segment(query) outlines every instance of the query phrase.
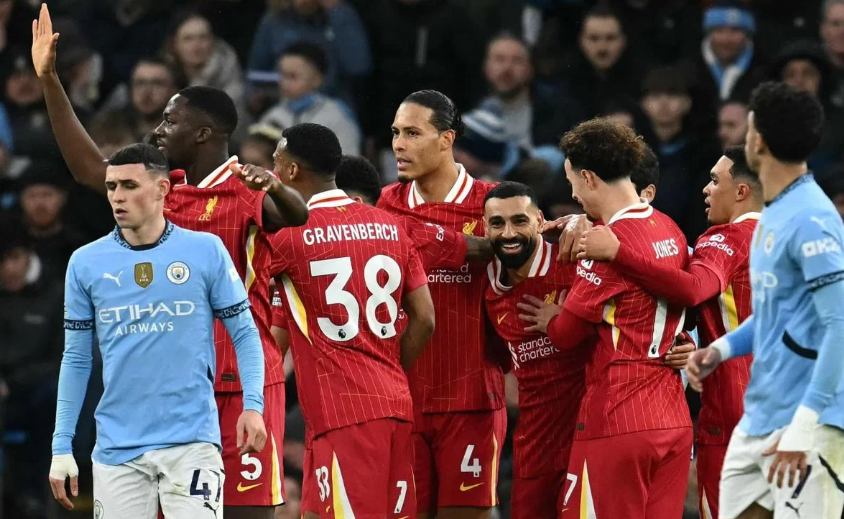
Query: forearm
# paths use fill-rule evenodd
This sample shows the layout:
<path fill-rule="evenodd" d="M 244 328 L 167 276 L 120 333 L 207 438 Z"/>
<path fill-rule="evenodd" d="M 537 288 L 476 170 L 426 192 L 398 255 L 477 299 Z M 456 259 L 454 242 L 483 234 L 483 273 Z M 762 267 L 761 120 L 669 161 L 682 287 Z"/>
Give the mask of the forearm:
<path fill-rule="evenodd" d="M 553 345 L 561 349 L 571 349 L 577 347 L 588 337 L 594 326 L 592 323 L 563 308 L 560 313 L 555 316 L 548 322 L 546 334 Z"/>
<path fill-rule="evenodd" d="M 466 236 L 466 261 L 473 262 L 487 262 L 493 260 L 494 254 L 490 241 L 486 238 L 471 236 Z"/>
<path fill-rule="evenodd" d="M 748 355 L 752 353 L 754 334 L 754 316 L 750 315 L 740 326 L 723 337 L 715 341 L 711 346 L 717 348 L 721 353 L 722 360 Z"/>
<path fill-rule="evenodd" d="M 613 264 L 628 277 L 646 287 L 649 292 L 671 303 L 687 307 L 696 306 L 720 294 L 721 290 L 721 281 L 713 271 L 703 265 L 697 264 L 691 265 L 686 271 L 673 267 L 636 253 L 622 242 Z"/>
<path fill-rule="evenodd" d="M 818 355 L 809 385 L 803 399 L 802 404 L 820 414 L 829 404 L 836 392 L 844 375 L 844 361 L 839 341 L 844 335 L 844 312 L 841 307 L 841 302 L 844 298 L 844 282 L 839 282 L 824 286 L 812 292 L 813 302 L 821 318 L 824 330 L 824 335 L 818 349 Z"/>
<path fill-rule="evenodd" d="M 260 336 L 252 318 L 251 313 L 248 309 L 233 316 L 223 318 L 222 320 L 233 342 L 236 354 L 240 381 L 243 391 L 244 410 L 254 410 L 263 414 L 264 401 L 263 394 L 265 371 L 263 350 Z"/>
<path fill-rule="evenodd" d="M 55 73 L 41 78 L 45 101 L 52 129 L 63 158 L 76 181 L 92 188 L 101 193 L 105 193 L 105 180 L 106 160 L 77 117 L 60 81 Z"/>
<path fill-rule="evenodd" d="M 267 192 L 267 196 L 263 197 L 263 226 L 265 231 L 271 233 L 285 227 L 295 227 L 303 225 L 307 222 L 309 212 L 306 203 L 297 191 L 284 185 L 280 182 L 276 182 Z"/>
<path fill-rule="evenodd" d="M 414 319 L 409 316 L 408 323 L 400 339 L 400 361 L 404 370 L 408 371 L 430 341 L 434 331 L 434 327 L 433 322 L 429 323 L 419 319 Z"/>
<path fill-rule="evenodd" d="M 92 367 L 93 329 L 86 330 L 65 330 L 65 350 L 62 360 L 59 377 L 55 429 L 52 442 L 52 455 L 72 454 L 72 443 L 79 415 L 83 404 Z"/>

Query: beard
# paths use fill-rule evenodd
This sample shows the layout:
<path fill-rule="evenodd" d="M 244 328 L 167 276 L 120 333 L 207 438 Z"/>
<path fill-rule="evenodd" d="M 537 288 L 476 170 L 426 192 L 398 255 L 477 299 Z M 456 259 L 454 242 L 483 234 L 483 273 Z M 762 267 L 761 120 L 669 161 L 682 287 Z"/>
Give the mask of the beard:
<path fill-rule="evenodd" d="M 511 269 L 517 269 L 523 266 L 529 259 L 533 253 L 537 245 L 536 238 L 527 238 L 519 236 L 513 239 L 499 239 L 493 242 L 492 245 L 494 252 L 504 268 Z M 509 253 L 504 249 L 504 245 L 515 244 L 515 242 L 522 245 L 521 251 L 517 253 Z"/>

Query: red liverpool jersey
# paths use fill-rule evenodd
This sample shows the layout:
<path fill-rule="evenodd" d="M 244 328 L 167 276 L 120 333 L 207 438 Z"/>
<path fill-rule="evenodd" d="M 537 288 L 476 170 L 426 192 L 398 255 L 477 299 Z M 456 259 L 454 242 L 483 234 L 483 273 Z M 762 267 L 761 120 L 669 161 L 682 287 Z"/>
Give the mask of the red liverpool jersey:
<path fill-rule="evenodd" d="M 485 294 L 486 312 L 498 335 L 506 342 L 518 382 L 518 398 L 519 416 L 513 439 L 514 463 L 514 476 L 518 478 L 530 478 L 558 472 L 567 468 L 578 412 L 585 388 L 585 364 L 589 349 L 580 347 L 564 351 L 558 350 L 545 334 L 524 331 L 526 324 L 518 317 L 520 312 L 516 305 L 528 294 L 551 303 L 558 303 L 564 290 L 571 288 L 574 275 L 574 265 L 556 261 L 556 246 L 545 243 L 541 238 L 527 278 L 513 288 L 501 283 L 501 264 L 497 258 L 488 265 L 489 284 Z"/>
<path fill-rule="evenodd" d="M 398 220 L 384 211 L 355 202 L 340 189 L 316 194 L 309 202 L 310 215 L 306 226 L 284 229 L 271 238 L 274 253 L 270 270 L 284 300 L 300 400 L 306 424 L 315 436 L 343 426 L 390 417 L 412 422 L 412 403 L 406 376 L 400 364 L 400 336 L 395 325 L 403 295 L 426 284 L 425 275 L 417 253 Z"/>
<path fill-rule="evenodd" d="M 458 270 L 464 263 L 466 258 L 467 244 L 465 237 L 462 232 L 453 230 L 434 223 L 425 222 L 415 217 L 407 216 L 399 218 L 403 227 L 415 246 L 426 271 L 431 268 L 440 268 Z"/>
<path fill-rule="evenodd" d="M 285 382 L 280 352 L 270 332 L 271 320 L 271 307 L 268 269 L 270 257 L 270 249 L 267 235 L 262 232 L 262 207 L 264 192 L 250 190 L 231 174 L 229 167 L 238 160 L 235 155 L 196 186 L 186 185 L 183 171 L 171 172 L 172 189 L 165 199 L 165 216 L 176 225 L 195 231 L 209 232 L 221 238 L 246 288 L 252 308 L 252 313 L 262 341 L 266 366 L 265 385 Z M 237 359 L 231 338 L 220 320 L 216 320 L 214 328 L 217 364 L 215 386 L 216 392 L 241 392 L 241 387 L 237 367 Z"/>
<path fill-rule="evenodd" d="M 421 355 L 408 374 L 417 412 L 434 413 L 500 409 L 504 404 L 503 376 L 500 364 L 486 348 L 486 327 L 483 315 L 485 275 L 485 265 L 464 263 L 459 269 L 451 270 L 438 269 L 430 271 L 427 278 L 435 306 L 437 326 L 431 343 Z M 392 213 L 404 216 L 414 216 L 447 229 L 483 237 L 483 200 L 492 185 L 472 178 L 460 165 L 458 178 L 443 203 L 426 203 L 419 194 L 414 183 L 390 185 L 383 190 L 377 206 Z"/>
<path fill-rule="evenodd" d="M 586 371 L 586 393 L 579 414 L 576 439 L 598 438 L 646 430 L 691 427 L 691 422 L 680 373 L 666 366 L 661 358 L 673 344 L 684 323 L 685 311 L 651 295 L 644 288 L 625 279 L 611 264 L 584 260 L 577 263 L 575 282 L 564 304 L 567 310 L 597 325 L 599 338 Z M 632 245 L 640 255 L 648 255 L 682 270 L 688 262 L 688 252 L 684 235 L 673 221 L 647 204 L 637 203 L 620 211 L 607 222 L 621 242 Z"/>
<path fill-rule="evenodd" d="M 709 268 L 718 276 L 722 290 L 721 295 L 707 301 L 698 307 L 698 328 L 702 346 L 706 346 L 735 328 L 752 314 L 752 299 L 748 260 L 752 235 L 759 217 L 759 213 L 747 213 L 731 223 L 712 227 L 698 239 L 691 261 Z M 727 445 L 732 432 L 743 414 L 743 396 L 749 380 L 752 355 L 728 360 L 720 365 L 712 374 L 703 381 L 704 389 L 701 395 L 701 409 L 698 421 L 698 444 Z"/>

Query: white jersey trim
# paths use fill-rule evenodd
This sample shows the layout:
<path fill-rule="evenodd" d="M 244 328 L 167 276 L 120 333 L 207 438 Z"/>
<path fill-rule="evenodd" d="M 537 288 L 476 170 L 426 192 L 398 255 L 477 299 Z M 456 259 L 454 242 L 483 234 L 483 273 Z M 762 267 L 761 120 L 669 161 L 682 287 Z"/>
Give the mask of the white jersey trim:
<path fill-rule="evenodd" d="M 653 208 L 648 203 L 642 202 L 638 202 L 624 208 L 614 214 L 606 224 L 609 225 L 617 221 L 625 219 L 641 219 L 650 217 L 653 213 Z"/>
<path fill-rule="evenodd" d="M 746 220 L 757 220 L 761 217 L 761 213 L 757 212 L 748 212 L 736 218 L 732 223 L 736 224 L 742 222 Z"/>
<path fill-rule="evenodd" d="M 458 173 L 457 179 L 444 199 L 444 203 L 451 203 L 462 204 L 472 190 L 474 178 L 470 176 L 462 164 L 457 163 Z M 408 207 L 412 209 L 426 202 L 418 191 L 416 181 L 413 181 L 409 190 L 408 199 Z"/>
<path fill-rule="evenodd" d="M 196 186 L 202 189 L 212 188 L 221 184 L 227 180 L 232 175 L 230 168 L 231 165 L 238 163 L 238 158 L 236 155 L 231 157 L 224 163 L 212 172 Z"/>

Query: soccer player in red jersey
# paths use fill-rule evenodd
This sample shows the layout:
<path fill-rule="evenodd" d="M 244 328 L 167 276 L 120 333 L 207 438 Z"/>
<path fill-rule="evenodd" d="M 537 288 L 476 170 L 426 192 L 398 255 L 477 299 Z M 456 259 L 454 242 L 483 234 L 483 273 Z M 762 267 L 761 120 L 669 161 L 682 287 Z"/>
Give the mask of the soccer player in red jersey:
<path fill-rule="evenodd" d="M 215 384 L 223 444 L 223 458 L 227 476 L 224 490 L 226 515 L 234 519 L 270 519 L 273 506 L 283 503 L 281 452 L 284 423 L 284 380 L 280 353 L 270 333 L 271 311 L 268 277 L 270 248 L 266 234 L 288 225 L 300 225 L 307 220 L 307 209 L 300 195 L 282 184 L 269 173 L 251 168 L 242 169 L 228 151 L 228 140 L 238 121 L 233 101 L 221 90 L 208 87 L 188 87 L 172 98 L 165 109 L 162 122 L 150 138 L 169 157 L 172 189 L 165 199 L 165 216 L 177 225 L 191 230 L 211 232 L 221 238 L 246 286 L 255 320 L 262 339 L 266 365 L 264 418 L 268 435 L 267 448 L 256 455 L 240 453 L 235 435 L 236 421 L 242 410 L 242 393 L 237 372 L 233 345 L 221 322 L 215 322 L 217 362 Z M 55 71 L 57 35 L 53 33 L 48 10 L 44 3 L 38 20 L 33 22 L 32 61 L 43 88 L 52 127 L 62 153 L 74 177 L 80 182 L 104 193 L 104 182 L 107 163 L 76 117 Z"/>
<path fill-rule="evenodd" d="M 483 311 L 484 266 L 466 264 L 455 270 L 435 270 L 427 274 L 437 314 L 437 328 L 431 343 L 408 375 L 414 402 L 414 443 L 416 460 L 415 469 L 419 517 L 437 517 L 441 519 L 472 519 L 488 517 L 497 500 L 498 466 L 506 429 L 501 361 L 492 357 Z M 395 214 L 415 217 L 467 235 L 483 236 L 483 198 L 493 185 L 475 179 L 453 159 L 452 146 L 462 126 L 452 101 L 440 92 L 425 90 L 410 94 L 399 107 L 392 128 L 399 182 L 383 189 L 377 206 Z"/>
<path fill-rule="evenodd" d="M 576 347 L 596 329 L 599 337 L 586 368 L 586 392 L 581 406 L 568 470 L 575 490 L 566 492 L 563 517 L 623 517 L 627 519 L 668 518 L 682 515 L 692 444 L 691 422 L 680 375 L 661 361 L 684 324 L 685 309 L 649 295 L 645 288 L 629 280 L 610 264 L 584 260 L 576 264 L 576 277 L 562 310 L 555 305 L 519 303 L 526 321 L 537 323 L 529 329 L 545 331 L 553 344 L 561 349 Z M 629 173 L 644 159 L 644 145 L 630 128 L 601 118 L 580 124 L 565 135 L 560 145 L 566 156 L 565 169 L 575 197 L 591 219 L 604 222 L 623 240 L 640 251 L 676 268 L 685 268 L 689 258 L 684 235 L 672 220 L 641 201 Z"/>
<path fill-rule="evenodd" d="M 627 276 L 647 287 L 650 292 L 671 302 L 689 307 L 696 306 L 701 345 L 705 347 L 735 328 L 753 312 L 748 260 L 750 244 L 763 204 L 762 190 L 758 177 L 748 168 L 743 145 L 727 149 L 710 173 L 711 181 L 704 189 L 711 227 L 698 240 L 688 268 L 684 271 L 675 269 L 635 252 L 631 244 L 621 243 L 607 227 L 598 227 L 581 238 L 582 257 L 610 262 Z M 703 382 L 702 403 L 697 425 L 697 469 L 701 519 L 717 519 L 721 468 L 732 431 L 742 417 L 744 392 L 750 377 L 751 356 L 735 358 L 723 363 Z"/>
<path fill-rule="evenodd" d="M 300 124 L 285 130 L 275 154 L 276 172 L 309 200 L 310 216 L 306 226 L 282 230 L 271 239 L 275 252 L 270 270 L 289 310 L 287 325 L 303 414 L 312 444 L 306 464 L 304 487 L 320 498 L 319 516 L 324 518 L 347 517 L 370 519 L 416 517 L 411 435 L 413 411 L 405 370 L 410 367 L 430 340 L 435 325 L 433 304 L 418 254 L 396 218 L 384 211 L 355 202 L 335 186 L 334 174 L 341 157 L 340 145 L 334 133 L 319 124 Z M 396 327 L 400 304 L 408 320 L 402 333 Z"/>
<path fill-rule="evenodd" d="M 504 340 L 511 356 L 518 384 L 518 422 L 513 436 L 514 475 L 511 494 L 511 518 L 516 519 L 556 519 L 562 512 L 568 463 L 579 408 L 585 388 L 586 345 L 570 350 L 559 350 L 544 333 L 525 331 L 525 323 L 519 319 L 516 306 L 526 293 L 555 304 L 571 286 L 575 275 L 573 265 L 556 261 L 557 246 L 544 242 L 539 230 L 542 219 L 533 190 L 522 184 L 505 181 L 487 193 L 485 207 L 485 228 L 497 257 L 488 266 L 489 283 L 485 295 L 486 312 L 496 331 Z"/>

